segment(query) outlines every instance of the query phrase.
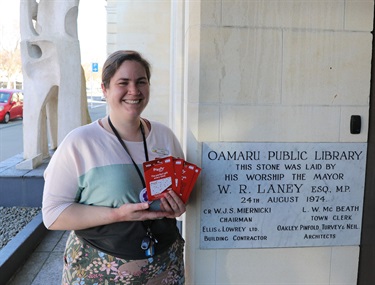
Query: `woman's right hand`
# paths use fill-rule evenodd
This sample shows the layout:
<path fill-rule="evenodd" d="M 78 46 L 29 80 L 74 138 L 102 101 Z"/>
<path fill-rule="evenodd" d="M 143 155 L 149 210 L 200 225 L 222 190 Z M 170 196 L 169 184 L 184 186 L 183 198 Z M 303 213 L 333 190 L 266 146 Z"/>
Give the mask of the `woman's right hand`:
<path fill-rule="evenodd" d="M 77 203 L 72 204 L 62 211 L 62 212 L 55 221 L 49 228 L 51 230 L 77 230 L 86 229 L 91 227 L 100 226 L 113 223 L 127 221 L 139 221 L 159 219 L 161 218 L 168 217 L 169 213 L 165 211 L 149 211 L 149 205 L 146 201 L 145 203 L 130 203 L 124 204 L 118 208 L 115 208 L 99 206 L 85 205 Z"/>
<path fill-rule="evenodd" d="M 124 204 L 115 210 L 115 214 L 118 215 L 114 218 L 119 220 L 117 221 L 138 221 L 153 220 L 162 218 L 166 217 L 170 215 L 171 214 L 165 211 L 155 211 L 149 210 L 150 205 L 146 202 L 143 203 L 128 203 Z"/>

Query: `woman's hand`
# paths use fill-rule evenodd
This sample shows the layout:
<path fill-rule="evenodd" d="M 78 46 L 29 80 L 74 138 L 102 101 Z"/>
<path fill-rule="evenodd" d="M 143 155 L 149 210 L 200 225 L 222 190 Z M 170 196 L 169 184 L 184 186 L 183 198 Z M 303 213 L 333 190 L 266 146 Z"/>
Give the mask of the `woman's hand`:
<path fill-rule="evenodd" d="M 181 216 L 186 210 L 185 205 L 178 195 L 173 191 L 169 191 L 160 201 L 160 205 L 161 211 L 153 211 L 149 209 L 150 205 L 146 202 L 142 203 L 128 203 L 124 204 L 118 208 L 114 208 L 97 206 L 86 205 L 75 203 L 66 208 L 49 228 L 52 230 L 77 230 L 119 222 L 126 221 L 137 221 L 152 220 L 164 218 L 175 218 Z"/>
<path fill-rule="evenodd" d="M 168 191 L 163 198 L 160 199 L 161 203 L 161 209 L 163 212 L 167 212 L 167 218 L 175 218 L 181 216 L 186 211 L 186 207 L 185 205 L 179 196 L 173 191 Z"/>
<path fill-rule="evenodd" d="M 161 211 L 155 211 L 149 210 L 149 205 L 147 202 L 143 203 L 128 203 L 121 206 L 116 210 L 118 217 L 114 218 L 120 221 L 138 221 L 151 220 L 163 218 L 175 218 L 181 216 L 186 210 L 185 205 L 178 195 L 173 191 L 168 191 L 164 197 L 160 199 L 160 205 Z"/>
<path fill-rule="evenodd" d="M 168 191 L 163 198 L 160 199 L 160 205 L 161 211 L 155 211 L 149 210 L 149 205 L 147 202 L 143 203 L 133 203 L 125 204 L 118 208 L 119 220 L 124 221 L 138 221 L 151 220 L 163 218 L 175 218 L 181 216 L 186 210 L 186 206 L 177 194 L 173 191 Z"/>
<path fill-rule="evenodd" d="M 116 209 L 115 209 L 117 217 L 115 217 L 116 220 L 121 221 L 139 221 L 159 219 L 162 218 L 167 217 L 171 214 L 170 213 L 162 209 L 162 211 L 153 211 L 149 210 L 149 204 L 146 202 L 142 203 L 128 203 L 124 204 L 118 208 Z"/>

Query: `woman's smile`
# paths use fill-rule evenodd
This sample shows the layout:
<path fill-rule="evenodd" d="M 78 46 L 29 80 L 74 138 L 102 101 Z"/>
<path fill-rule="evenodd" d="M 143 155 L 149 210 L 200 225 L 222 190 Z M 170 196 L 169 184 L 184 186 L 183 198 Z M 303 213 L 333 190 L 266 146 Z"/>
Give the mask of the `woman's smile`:
<path fill-rule="evenodd" d="M 139 117 L 142 112 L 147 105 L 149 100 L 149 83 L 145 69 L 139 62 L 133 61 L 124 61 L 113 76 L 109 84 L 108 88 L 104 88 L 103 92 L 106 95 L 107 101 L 110 107 L 112 117 L 133 118 L 133 119 Z"/>
<path fill-rule="evenodd" d="M 142 101 L 140 99 L 136 100 L 132 99 L 134 100 L 126 99 L 124 99 L 123 101 L 128 104 L 138 104 Z"/>
<path fill-rule="evenodd" d="M 142 100 L 125 100 L 124 99 L 125 103 L 132 104 L 137 104 Z"/>

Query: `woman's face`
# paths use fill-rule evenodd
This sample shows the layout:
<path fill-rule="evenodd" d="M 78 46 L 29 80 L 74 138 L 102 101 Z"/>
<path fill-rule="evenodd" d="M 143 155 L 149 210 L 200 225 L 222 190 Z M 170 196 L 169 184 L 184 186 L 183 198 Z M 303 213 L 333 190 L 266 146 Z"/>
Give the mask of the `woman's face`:
<path fill-rule="evenodd" d="M 134 119 L 139 117 L 147 105 L 149 100 L 149 84 L 145 70 L 143 66 L 139 62 L 127 60 L 124 61 L 111 79 L 108 88 L 106 88 L 102 85 L 103 92 L 109 105 L 111 114 L 126 119 Z"/>

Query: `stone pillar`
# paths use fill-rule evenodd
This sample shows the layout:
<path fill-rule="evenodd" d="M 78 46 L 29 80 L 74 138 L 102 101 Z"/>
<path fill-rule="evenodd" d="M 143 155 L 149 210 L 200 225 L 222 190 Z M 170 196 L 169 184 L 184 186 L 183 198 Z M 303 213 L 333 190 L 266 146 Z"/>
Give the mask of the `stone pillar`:
<path fill-rule="evenodd" d="M 142 1 L 119 1 L 109 0 L 107 3 L 107 52 L 111 53 L 116 50 L 123 49 L 136 50 L 142 53 L 146 59 L 150 61 L 152 68 L 150 101 L 148 106 L 142 114 L 146 117 L 167 124 L 169 123 L 170 103 L 169 93 L 170 89 L 170 19 L 171 6 L 170 0 L 150 1 L 146 3 Z"/>
<path fill-rule="evenodd" d="M 368 129 L 373 19 L 374 2 L 367 1 L 185 1 L 185 86 L 187 151 L 187 159 L 199 165 L 202 158 L 202 173 L 188 205 L 185 223 L 187 284 L 315 284 L 357 284 L 359 246 L 358 241 L 345 246 L 338 242 L 340 236 L 322 225 L 331 223 L 333 228 L 345 227 L 347 241 L 354 231 L 348 221 L 353 214 L 337 218 L 342 208 L 335 206 L 325 222 L 318 222 L 310 212 L 310 221 L 306 225 L 320 226 L 319 230 L 304 234 L 301 228 L 289 231 L 289 238 L 281 239 L 278 246 L 268 248 L 254 242 L 246 244 L 244 240 L 251 240 L 271 226 L 269 222 L 253 228 L 263 215 L 250 212 L 260 205 L 250 201 L 231 198 L 241 193 L 245 199 L 256 197 L 258 182 L 243 179 L 245 173 L 255 173 L 257 162 L 238 159 L 241 166 L 249 164 L 248 171 L 242 168 L 230 176 L 229 166 L 208 170 L 203 163 L 208 161 L 201 143 L 217 142 L 227 147 L 239 142 L 247 144 L 271 142 L 280 146 L 284 143 L 299 145 L 308 144 L 315 147 L 321 147 L 321 141 L 340 147 L 349 143 L 356 147 L 367 142 Z M 218 181 L 207 184 L 209 176 L 219 177 L 218 173 L 222 174 L 225 185 L 232 185 L 227 195 L 221 195 L 218 189 Z M 351 115 L 361 115 L 362 127 L 359 134 L 350 133 Z M 279 225 L 292 224 L 287 222 L 297 218 L 288 210 L 296 208 L 294 204 L 279 204 L 285 209 L 282 213 L 286 219 Z M 321 241 L 330 237 L 332 246 L 315 246 L 310 234 L 317 234 Z M 283 246 L 288 240 L 296 241 L 300 237 L 310 242 L 309 246 Z M 332 199 L 327 202 L 315 203 L 321 210 L 324 219 L 323 206 L 334 206 L 336 200 Z M 357 187 L 352 195 L 359 199 L 363 196 L 363 188 Z M 346 174 L 343 181 L 363 183 L 363 176 L 350 180 Z M 235 223 L 237 217 L 254 218 L 248 223 Z M 249 187 L 246 192 L 234 187 L 239 181 Z M 233 244 L 225 248 L 219 246 L 227 236 Z M 347 164 L 347 174 L 356 168 L 350 162 L 340 161 Z M 282 235 L 276 226 L 270 239 Z M 320 182 L 309 177 L 304 183 L 315 183 Z M 230 226 L 247 225 L 243 231 Z M 210 227 L 202 227 L 202 222 L 212 222 Z M 342 205 L 352 206 L 353 201 L 349 199 Z M 362 207 L 355 207 L 356 215 L 360 215 Z M 244 207 L 249 209 L 248 214 L 240 215 Z M 335 196 L 340 198 L 346 195 L 336 191 Z M 208 193 L 217 193 L 216 197 L 209 199 Z M 237 237 L 232 239 L 228 229 L 233 231 Z M 211 202 L 210 209 L 203 207 L 207 201 Z M 314 173 L 303 168 L 299 173 Z M 306 188 L 306 195 L 313 193 L 312 189 Z M 210 241 L 212 248 L 203 248 Z M 356 226 L 357 233 L 361 226 L 359 222 Z M 221 148 L 224 154 L 229 148 Z M 225 207 L 216 207 L 221 202 Z M 234 217 L 233 222 L 225 217 Z M 269 192 L 268 197 L 277 196 Z M 301 208 L 298 217 L 303 215 Z M 276 213 L 273 207 L 272 215 Z"/>
<path fill-rule="evenodd" d="M 88 121 L 88 112 L 81 112 L 87 108 L 87 101 L 82 98 L 87 96 L 85 90 L 80 89 L 84 80 L 81 68 L 80 49 L 77 31 L 77 21 L 79 0 L 68 0 L 64 1 L 52 0 L 42 0 L 38 3 L 34 0 L 22 0 L 20 4 L 21 34 L 21 52 L 24 80 L 24 118 L 23 122 L 24 128 L 23 134 L 24 138 L 24 160 L 16 167 L 22 169 L 32 169 L 38 166 L 44 158 L 49 157 L 49 149 L 55 149 L 68 132 Z"/>

